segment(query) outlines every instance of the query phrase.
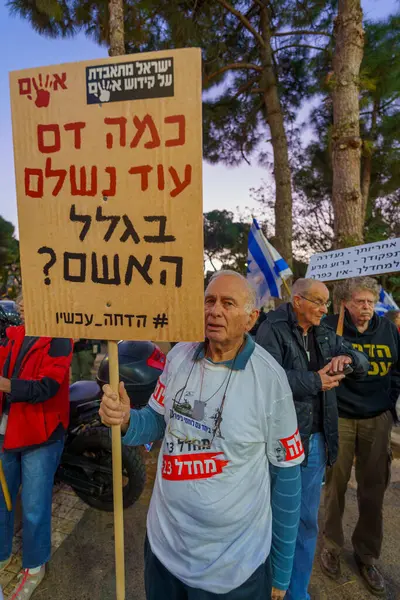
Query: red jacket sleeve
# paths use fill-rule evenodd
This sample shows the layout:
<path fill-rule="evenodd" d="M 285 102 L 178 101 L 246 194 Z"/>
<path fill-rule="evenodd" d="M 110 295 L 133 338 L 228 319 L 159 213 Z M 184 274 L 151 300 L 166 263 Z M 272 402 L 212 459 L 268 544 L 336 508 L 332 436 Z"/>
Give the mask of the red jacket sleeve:
<path fill-rule="evenodd" d="M 23 402 L 38 403 L 43 402 L 53 397 L 58 391 L 61 384 L 68 375 L 72 359 L 72 354 L 73 344 L 72 340 L 64 338 L 53 338 L 48 351 L 44 356 L 39 370 L 38 377 L 34 379 L 11 378 L 11 392 L 9 396 L 11 402 Z"/>

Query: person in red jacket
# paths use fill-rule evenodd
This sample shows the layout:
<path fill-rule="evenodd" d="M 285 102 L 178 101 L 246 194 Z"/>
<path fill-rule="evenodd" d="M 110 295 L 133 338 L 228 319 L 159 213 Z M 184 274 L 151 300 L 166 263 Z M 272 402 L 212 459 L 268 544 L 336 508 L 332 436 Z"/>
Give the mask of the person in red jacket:
<path fill-rule="evenodd" d="M 28 600 L 44 577 L 46 563 L 51 555 L 51 513 L 54 476 L 60 460 L 69 419 L 69 371 L 72 358 L 73 342 L 68 339 L 26 336 L 24 326 L 7 328 L 7 337 L 0 350 L 0 457 L 14 508 L 18 491 L 21 485 L 23 525 L 23 556 L 20 580 L 11 596 L 11 600 Z M 3 495 L 0 491 L 0 572 L 6 568 L 11 558 L 14 521 L 14 510 L 8 512 Z M 19 302 L 20 312 L 23 319 L 23 298 Z"/>

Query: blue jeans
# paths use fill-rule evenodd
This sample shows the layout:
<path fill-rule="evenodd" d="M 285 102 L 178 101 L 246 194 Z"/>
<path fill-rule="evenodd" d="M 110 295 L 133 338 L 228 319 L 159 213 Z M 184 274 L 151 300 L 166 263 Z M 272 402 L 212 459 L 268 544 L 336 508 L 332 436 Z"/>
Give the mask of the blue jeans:
<path fill-rule="evenodd" d="M 23 527 L 23 568 L 35 568 L 44 564 L 49 560 L 51 553 L 51 527 L 52 499 L 54 476 L 60 460 L 64 444 L 63 440 L 58 441 L 36 448 L 24 450 L 20 452 L 2 452 L 2 440 L 0 435 L 0 457 L 12 501 L 13 510 L 9 512 L 5 504 L 4 497 L 0 490 L 0 561 L 6 560 L 12 554 L 12 544 L 14 525 L 14 512 L 18 489 L 22 486 L 21 492 Z"/>
<path fill-rule="evenodd" d="M 306 466 L 301 466 L 302 491 L 300 521 L 296 545 L 294 561 L 290 585 L 284 600 L 310 600 L 310 596 L 307 591 L 311 575 L 318 534 L 318 512 L 320 503 L 321 487 L 326 465 L 325 437 L 321 432 L 310 436 L 308 462 Z"/>

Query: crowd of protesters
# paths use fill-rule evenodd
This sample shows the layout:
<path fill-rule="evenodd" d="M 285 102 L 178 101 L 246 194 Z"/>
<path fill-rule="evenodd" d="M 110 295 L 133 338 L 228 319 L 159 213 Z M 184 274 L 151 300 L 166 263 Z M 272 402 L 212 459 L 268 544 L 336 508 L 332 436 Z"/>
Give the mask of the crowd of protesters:
<path fill-rule="evenodd" d="M 156 479 L 147 519 L 144 580 L 147 600 L 279 600 L 307 600 L 318 535 L 318 514 L 322 484 L 325 477 L 323 546 L 318 560 L 325 575 L 339 579 L 346 489 L 355 463 L 359 516 L 351 539 L 361 578 L 370 592 L 378 596 L 385 595 L 385 582 L 377 563 L 383 543 L 383 499 L 390 477 L 390 437 L 400 390 L 400 311 L 394 311 L 381 318 L 373 310 L 380 294 L 377 282 L 369 277 L 345 280 L 335 291 L 344 308 L 343 335 L 337 335 L 338 315 L 329 315 L 329 290 L 323 283 L 305 278 L 294 282 L 291 300 L 259 318 L 254 290 L 245 278 L 232 271 L 220 271 L 210 280 L 204 298 L 206 340 L 201 344 L 178 343 L 169 352 L 165 368 L 147 407 L 139 411 L 130 409 L 130 402 L 122 384 L 118 394 L 106 385 L 99 413 L 104 426 L 121 425 L 124 444 L 136 446 L 162 439 Z M 0 491 L 0 573 L 11 561 L 16 498 L 21 488 L 23 531 L 22 570 L 10 600 L 28 600 L 41 582 L 51 553 L 51 511 L 53 479 L 61 456 L 68 424 L 70 369 L 73 364 L 73 380 L 90 378 L 94 356 L 91 341 L 27 337 L 23 325 L 9 328 L 0 348 L 0 459 L 13 507 L 9 511 L 4 494 Z M 22 296 L 18 302 L 22 318 L 24 310 Z"/>

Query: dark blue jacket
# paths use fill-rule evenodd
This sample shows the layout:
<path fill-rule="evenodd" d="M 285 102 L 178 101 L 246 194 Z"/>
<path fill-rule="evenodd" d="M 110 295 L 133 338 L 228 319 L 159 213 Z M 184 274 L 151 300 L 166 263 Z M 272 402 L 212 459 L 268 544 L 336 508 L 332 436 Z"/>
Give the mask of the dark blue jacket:
<path fill-rule="evenodd" d="M 266 319 L 257 332 L 256 342 L 266 349 L 278 362 L 285 370 L 293 394 L 299 429 L 307 458 L 309 442 L 313 421 L 313 399 L 321 390 L 321 380 L 319 374 L 308 370 L 308 361 L 302 338 L 302 332 L 298 325 L 291 303 L 281 305 L 277 310 L 269 312 Z M 325 365 L 334 357 L 341 355 L 351 356 L 353 372 L 350 377 L 362 377 L 369 371 L 369 363 L 365 354 L 357 351 L 322 320 L 320 326 L 314 328 L 316 342 Z M 329 465 L 333 464 L 337 458 L 338 446 L 338 413 L 335 389 L 322 393 L 323 401 L 323 426 L 327 450 L 327 460 Z"/>
<path fill-rule="evenodd" d="M 361 334 L 352 321 L 350 315 L 346 309 L 344 324 L 343 337 L 356 349 L 362 351 L 369 357 L 370 369 L 364 377 L 358 380 L 346 379 L 337 391 L 339 417 L 361 419 L 375 417 L 389 410 L 394 412 L 395 403 L 400 393 L 400 335 L 395 325 L 386 318 L 374 314 L 366 331 Z M 328 324 L 333 327 L 337 326 L 338 316 L 334 315 L 327 318 Z"/>

